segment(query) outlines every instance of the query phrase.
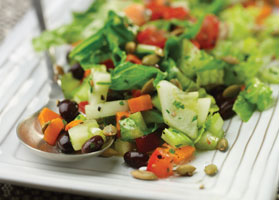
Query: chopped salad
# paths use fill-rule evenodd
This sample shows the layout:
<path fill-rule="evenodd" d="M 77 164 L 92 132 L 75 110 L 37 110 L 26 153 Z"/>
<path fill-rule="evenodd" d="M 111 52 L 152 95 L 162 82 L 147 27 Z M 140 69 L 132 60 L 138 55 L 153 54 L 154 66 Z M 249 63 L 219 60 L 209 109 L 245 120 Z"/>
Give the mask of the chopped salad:
<path fill-rule="evenodd" d="M 194 167 L 182 165 L 193 160 L 196 150 L 219 150 L 226 151 L 228 145 L 223 128 L 224 121 L 236 115 L 244 122 L 249 121 L 255 111 L 263 111 L 273 106 L 272 91 L 269 84 L 279 84 L 279 68 L 278 64 L 279 54 L 279 30 L 278 9 L 266 3 L 257 3 L 253 1 L 246 1 L 241 3 L 219 0 L 151 0 L 147 1 L 133 0 L 95 0 L 85 12 L 73 12 L 73 23 L 43 33 L 32 41 L 36 51 L 45 50 L 53 46 L 68 44 L 70 49 L 67 55 L 68 64 L 61 69 L 59 77 L 65 99 L 58 102 L 59 114 L 47 108 L 43 109 L 38 117 L 46 142 L 51 145 L 57 145 L 63 153 L 72 153 L 76 152 L 87 153 L 100 150 L 109 137 L 116 137 L 113 146 L 104 152 L 103 156 L 121 155 L 129 166 L 136 168 L 147 166 L 146 171 L 133 171 L 133 177 L 148 180 L 168 177 L 174 174 L 185 175 L 193 175 Z M 213 166 L 209 167 L 215 173 L 217 169 Z"/>

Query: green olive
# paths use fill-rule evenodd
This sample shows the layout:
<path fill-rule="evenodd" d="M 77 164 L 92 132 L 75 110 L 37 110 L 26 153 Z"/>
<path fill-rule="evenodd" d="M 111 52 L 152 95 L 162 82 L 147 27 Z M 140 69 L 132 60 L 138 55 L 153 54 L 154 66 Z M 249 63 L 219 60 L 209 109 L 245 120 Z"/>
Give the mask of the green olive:
<path fill-rule="evenodd" d="M 221 138 L 223 139 L 220 139 L 216 147 L 217 149 L 223 152 L 225 152 L 228 148 L 228 142 L 226 138 Z"/>
<path fill-rule="evenodd" d="M 151 55 L 147 55 L 143 57 L 142 62 L 143 65 L 150 65 L 150 66 L 154 65 L 158 63 L 160 59 L 157 55 L 153 54 L 149 54 Z"/>
<path fill-rule="evenodd" d="M 209 164 L 211 165 L 207 165 L 204 169 L 205 173 L 210 176 L 214 176 L 218 171 L 217 166 L 213 164 Z"/>
<path fill-rule="evenodd" d="M 127 53 L 134 53 L 136 49 L 136 43 L 132 41 L 128 42 L 127 42 L 125 46 L 125 51 L 126 49 Z"/>

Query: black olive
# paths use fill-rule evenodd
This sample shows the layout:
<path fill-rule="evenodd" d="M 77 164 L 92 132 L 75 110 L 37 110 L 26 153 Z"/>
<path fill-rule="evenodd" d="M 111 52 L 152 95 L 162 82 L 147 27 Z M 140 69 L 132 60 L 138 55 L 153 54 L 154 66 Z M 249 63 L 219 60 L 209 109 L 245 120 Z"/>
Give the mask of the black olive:
<path fill-rule="evenodd" d="M 61 152 L 68 154 L 69 153 L 73 153 L 74 151 L 74 150 L 70 141 L 70 138 L 68 132 L 64 130 L 62 130 L 57 140 L 57 144 L 58 148 L 62 151 Z"/>
<path fill-rule="evenodd" d="M 124 159 L 126 164 L 134 168 L 139 168 L 143 166 L 146 166 L 148 161 L 149 157 L 146 153 L 142 153 L 135 151 L 129 151 L 124 154 Z"/>
<path fill-rule="evenodd" d="M 77 117 L 79 113 L 78 108 L 78 104 L 76 102 L 68 100 L 69 99 L 66 99 L 58 103 L 59 111 L 60 114 L 63 118 L 64 119 L 68 122 L 72 121 L 73 120 Z"/>
<path fill-rule="evenodd" d="M 88 153 L 97 151 L 101 149 L 104 143 L 104 142 L 103 138 L 99 135 L 95 135 L 83 144 L 82 149 L 81 148 L 82 153 Z"/>
<path fill-rule="evenodd" d="M 84 72 L 85 72 L 79 63 L 74 64 L 71 68 L 70 71 L 72 73 L 73 77 L 79 80 L 81 80 L 84 76 Z"/>

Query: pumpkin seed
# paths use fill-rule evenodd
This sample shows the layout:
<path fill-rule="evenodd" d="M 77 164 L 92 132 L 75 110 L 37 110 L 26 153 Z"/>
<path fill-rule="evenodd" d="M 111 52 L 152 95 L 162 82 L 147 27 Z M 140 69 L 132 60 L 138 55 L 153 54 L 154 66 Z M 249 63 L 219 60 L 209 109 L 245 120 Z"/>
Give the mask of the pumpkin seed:
<path fill-rule="evenodd" d="M 219 140 L 217 145 L 216 148 L 221 151 L 224 152 L 228 149 L 228 142 L 226 138 L 223 138 Z"/>
<path fill-rule="evenodd" d="M 49 125 L 50 125 L 51 121 L 47 121 L 49 122 L 44 123 L 42 127 L 42 132 L 44 135 L 44 133 Z"/>
<path fill-rule="evenodd" d="M 111 124 L 106 126 L 105 126 L 103 130 L 104 135 L 107 136 L 113 136 L 117 134 L 117 130 L 116 127 Z"/>
<path fill-rule="evenodd" d="M 278 37 L 279 35 L 279 30 L 275 30 L 271 33 L 273 37 Z"/>
<path fill-rule="evenodd" d="M 221 58 L 222 60 L 229 64 L 234 64 L 232 65 L 238 64 L 241 62 L 236 58 L 232 56 L 225 56 Z"/>
<path fill-rule="evenodd" d="M 209 164 L 211 165 L 207 165 L 204 169 L 205 173 L 210 176 L 214 176 L 218 171 L 217 166 L 213 164 Z"/>
<path fill-rule="evenodd" d="M 241 85 L 231 85 L 225 89 L 222 94 L 223 97 L 227 98 L 236 97 L 239 93 L 241 90 Z"/>
<path fill-rule="evenodd" d="M 160 59 L 157 55 L 153 54 L 149 54 L 151 55 L 147 55 L 142 58 L 142 64 L 145 65 L 150 65 L 150 66 L 154 65 L 158 63 Z"/>
<path fill-rule="evenodd" d="M 219 38 L 220 40 L 224 40 L 228 38 L 229 34 L 229 27 L 227 23 L 222 22 L 221 24 L 220 22 L 220 27 L 219 31 L 220 29 Z"/>
<path fill-rule="evenodd" d="M 111 148 L 109 148 L 105 150 L 100 156 L 105 157 L 120 156 L 120 154 L 115 150 Z"/>
<path fill-rule="evenodd" d="M 173 30 L 170 34 L 170 35 L 175 36 L 181 35 L 184 31 L 185 30 L 181 28 L 177 28 Z"/>
<path fill-rule="evenodd" d="M 194 172 L 196 169 L 194 166 L 187 164 L 183 165 L 180 165 L 176 170 L 177 173 L 182 176 L 192 176 Z"/>
<path fill-rule="evenodd" d="M 179 80 L 175 79 L 171 79 L 170 82 L 177 86 L 178 88 L 182 90 L 183 89 L 181 83 L 180 84 Z"/>
<path fill-rule="evenodd" d="M 141 170 L 134 170 L 136 171 L 132 171 L 131 173 L 134 178 L 142 180 L 157 180 L 158 178 L 153 172 Z"/>
<path fill-rule="evenodd" d="M 61 65 L 57 65 L 55 66 L 56 70 L 56 71 L 58 75 L 64 75 L 65 73 L 63 67 L 59 66 Z"/>
<path fill-rule="evenodd" d="M 156 90 L 155 89 L 155 88 L 153 84 L 154 78 L 151 79 L 144 84 L 141 90 L 141 94 L 148 94 Z"/>
<path fill-rule="evenodd" d="M 127 53 L 134 53 L 136 49 L 136 43 L 132 41 L 128 42 L 127 42 L 125 46 L 125 51 L 126 49 Z"/>
<path fill-rule="evenodd" d="M 154 53 L 159 56 L 162 57 L 164 57 L 164 52 L 162 48 L 156 47 L 156 48 Z"/>

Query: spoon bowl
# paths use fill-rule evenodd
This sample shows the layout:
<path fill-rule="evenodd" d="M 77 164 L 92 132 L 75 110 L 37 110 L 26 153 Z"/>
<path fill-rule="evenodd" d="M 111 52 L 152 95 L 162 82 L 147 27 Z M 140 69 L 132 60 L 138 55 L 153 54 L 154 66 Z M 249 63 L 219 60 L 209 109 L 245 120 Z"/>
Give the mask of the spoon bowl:
<path fill-rule="evenodd" d="M 112 137 L 109 138 L 103 146 L 104 147 L 100 150 L 95 152 L 87 153 L 81 154 L 83 153 L 77 152 L 73 154 L 66 154 L 62 153 L 56 145 L 52 146 L 46 143 L 43 138 L 43 134 L 38 120 L 38 116 L 40 112 L 40 110 L 38 111 L 28 118 L 19 123 L 17 127 L 17 135 L 22 144 L 25 146 L 34 153 L 39 156 L 49 160 L 63 162 L 72 162 L 91 157 L 98 156 L 112 145 L 114 141 Z"/>

